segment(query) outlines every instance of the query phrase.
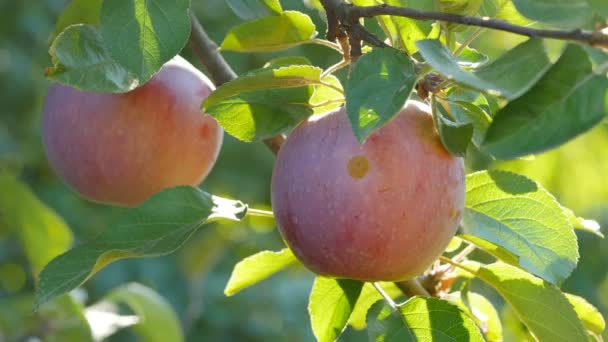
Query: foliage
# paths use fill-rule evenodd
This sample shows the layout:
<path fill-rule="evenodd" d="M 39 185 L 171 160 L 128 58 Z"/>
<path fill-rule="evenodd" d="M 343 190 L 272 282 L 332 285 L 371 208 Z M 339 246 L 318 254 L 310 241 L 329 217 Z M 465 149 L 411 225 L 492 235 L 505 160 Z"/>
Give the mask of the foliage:
<path fill-rule="evenodd" d="M 0 126 L 0 340 L 37 336 L 45 340 L 128 339 L 132 333 L 147 341 L 208 338 L 277 339 L 357 340 L 362 337 L 372 340 L 500 340 L 515 336 L 548 341 L 602 340 L 606 335 L 603 315 L 608 309 L 608 281 L 605 242 L 597 222 L 579 217 L 567 206 L 606 224 L 605 162 L 606 128 L 602 122 L 608 112 L 608 55 L 604 49 L 572 41 L 559 43 L 539 37 L 522 40 L 506 33 L 389 15 L 365 18 L 365 27 L 392 47 L 363 46 L 363 56 L 350 56 L 335 43 L 322 39 L 324 8 L 314 1 L 234 0 L 151 2 L 144 0 L 71 1 L 65 8 L 50 0 L 44 4 L 0 4 L 0 17 L 34 15 L 33 22 L 57 22 L 25 29 L 37 33 L 35 47 L 49 45 L 50 67 L 45 70 L 48 79 L 88 91 L 122 93 L 144 84 L 167 61 L 187 46 L 191 30 L 189 12 L 200 19 L 240 76 L 222 85 L 200 105 L 232 135 L 213 174 L 203 187 L 223 198 L 189 186 L 164 190 L 136 208 L 120 210 L 83 202 L 54 181 L 36 143 L 38 106 L 32 106 L 24 87 L 41 88 L 43 58 L 32 64 L 38 73 L 29 84 L 19 79 L 27 72 L 13 63 L 8 73 L 15 88 Z M 468 169 L 466 207 L 459 234 L 462 244 L 447 252 L 420 280 L 433 280 L 434 297 L 413 296 L 392 283 L 367 283 L 346 279 L 312 278 L 272 231 L 273 223 L 232 196 L 256 206 L 267 205 L 270 157 L 257 142 L 288 131 L 308 118 L 345 104 L 354 134 L 362 144 L 369 135 L 392 119 L 408 99 L 429 100 L 443 144 L 450 153 L 465 157 Z M 353 4 L 367 6 L 379 3 L 481 17 L 487 16 L 537 28 L 596 30 L 607 25 L 607 7 L 598 0 L 360 1 Z M 307 291 L 310 326 L 300 322 Z M 22 23 L 0 21 L 2 36 Z M 100 327 L 93 313 L 106 315 L 113 325 Z M 582 192 L 572 181 L 579 176 L 591 183 Z M 272 318 L 289 326 L 273 333 Z M 97 302 L 92 305 L 78 295 L 83 289 Z M 0 98 L 9 92 L 10 82 L 0 83 Z M 255 284 L 265 296 L 245 289 Z M 0 48 L 0 73 L 4 72 L 3 52 Z M 172 254 L 164 258 L 123 260 Z M 78 243 L 66 252 L 72 243 L 72 230 Z M 229 299 L 218 298 L 222 288 Z M 250 309 L 261 316 L 251 319 Z M 12 61 L 20 55 L 11 50 Z M 261 332 L 256 323 L 270 331 Z"/>

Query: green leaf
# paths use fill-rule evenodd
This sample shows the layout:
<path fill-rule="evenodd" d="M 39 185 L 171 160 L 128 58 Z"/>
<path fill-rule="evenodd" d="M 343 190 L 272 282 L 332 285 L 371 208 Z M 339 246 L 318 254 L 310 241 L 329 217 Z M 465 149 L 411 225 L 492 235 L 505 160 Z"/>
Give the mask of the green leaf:
<path fill-rule="evenodd" d="M 466 123 L 462 124 L 455 122 L 448 118 L 440 103 L 434 102 L 433 109 L 433 116 L 442 142 L 447 151 L 456 156 L 464 156 L 473 135 L 474 127 L 472 123 Z"/>
<path fill-rule="evenodd" d="M 606 1 L 602 0 L 587 0 L 587 1 L 592 9 L 599 14 L 605 17 L 608 17 L 608 4 Z"/>
<path fill-rule="evenodd" d="M 147 287 L 137 283 L 129 283 L 113 290 L 108 294 L 99 302 L 94 305 L 99 307 L 116 306 L 123 304 L 127 305 L 139 319 L 138 323 L 134 325 L 130 328 L 144 341 L 149 342 L 159 342 L 172 341 L 179 342 L 184 340 L 184 338 L 179 318 L 169 303 L 161 296 L 153 290 Z"/>
<path fill-rule="evenodd" d="M 317 276 L 313 285 L 310 296 L 308 308 L 313 332 L 318 342 L 333 342 L 339 337 L 346 327 L 349 318 L 363 287 L 363 283 L 359 281 L 344 279 L 334 279 Z"/>
<path fill-rule="evenodd" d="M 294 264 L 298 261 L 288 247 L 278 252 L 267 251 L 263 251 L 248 257 L 242 260 L 235 266 L 224 290 L 225 296 L 231 296 L 246 288 L 251 286 L 267 278 L 289 266 Z"/>
<path fill-rule="evenodd" d="M 178 248 L 205 223 L 222 218 L 238 221 L 246 214 L 246 207 L 243 203 L 214 196 L 193 187 L 183 186 L 164 190 L 154 195 L 138 207 L 124 210 L 124 214 L 110 227 L 95 239 L 74 248 L 52 260 L 40 273 L 37 289 L 36 308 L 57 296 L 76 288 L 109 263 L 126 258 L 159 256 L 171 253 Z"/>
<path fill-rule="evenodd" d="M 360 330 L 365 329 L 367 325 L 366 318 L 368 312 L 371 306 L 378 301 L 384 299 L 379 293 L 372 283 L 365 283 L 350 316 L 348 323 L 355 329 Z M 380 282 L 379 284 L 382 288 L 393 300 L 403 296 L 403 292 L 392 282 Z"/>
<path fill-rule="evenodd" d="M 475 236 L 503 248 L 517 257 L 517 265 L 555 284 L 559 284 L 568 277 L 575 267 L 578 260 L 578 249 L 576 237 L 568 219 L 563 212 L 561 207 L 551 195 L 537 183 L 523 176 L 503 171 L 483 171 L 468 175 L 465 208 L 462 223 L 464 240 L 469 235 Z"/>
<path fill-rule="evenodd" d="M 275 69 L 260 69 L 249 73 L 233 81 L 224 84 L 215 90 L 202 104 L 202 109 L 207 113 L 215 117 L 227 132 L 237 138 L 247 142 L 263 139 L 277 134 L 295 125 L 313 114 L 313 106 L 309 103 L 315 90 L 314 85 L 321 86 L 321 68 L 305 65 L 294 65 Z"/>
<path fill-rule="evenodd" d="M 585 328 L 597 336 L 601 336 L 605 329 L 605 323 L 604 319 L 598 309 L 593 306 L 582 297 L 571 294 L 565 293 L 566 297 L 570 303 L 573 307 L 576 313 L 582 322 Z"/>
<path fill-rule="evenodd" d="M 138 76 L 142 81 L 146 81 L 161 68 L 161 66 L 175 56 L 185 45 L 190 35 L 191 25 L 189 14 L 190 0 L 163 1 L 143 0 L 105 0 L 102 6 L 100 18 L 100 29 L 105 45 L 113 58 L 128 70 Z"/>
<path fill-rule="evenodd" d="M 220 49 L 242 52 L 249 52 L 272 51 L 284 49 L 302 44 L 308 42 L 317 35 L 316 28 L 309 16 L 303 13 L 295 11 L 285 11 L 278 15 L 265 17 L 241 24 L 231 29 L 227 34 L 221 45 Z"/>
<path fill-rule="evenodd" d="M 454 117 L 459 124 L 470 123 L 473 125 L 473 132 L 472 141 L 477 147 L 481 146 L 488 128 L 492 120 L 492 118 L 481 108 L 475 104 L 464 101 L 450 101 L 450 108 Z"/>
<path fill-rule="evenodd" d="M 72 233 L 62 218 L 38 199 L 27 186 L 14 177 L 0 171 L 0 216 L 3 223 L 18 236 L 23 247 L 34 275 L 37 276 L 42 269 L 49 261 L 69 248 L 72 242 Z"/>
<path fill-rule="evenodd" d="M 322 69 L 308 65 L 292 65 L 284 67 L 257 69 L 246 74 L 232 81 L 223 84 L 216 89 L 210 96 L 206 98 L 202 105 L 202 109 L 206 111 L 211 107 L 231 97 L 247 92 L 270 89 L 294 87 L 300 87 L 310 85 L 320 84 L 321 75 Z"/>
<path fill-rule="evenodd" d="M 282 8 L 279 0 L 227 0 L 227 3 L 236 15 L 245 20 L 251 20 L 263 17 L 282 13 Z"/>
<path fill-rule="evenodd" d="M 605 238 L 601 231 L 601 228 L 598 222 L 594 220 L 584 219 L 586 218 L 576 216 L 574 212 L 567 208 L 562 207 L 565 214 L 574 228 L 577 229 L 589 232 L 601 238 Z"/>
<path fill-rule="evenodd" d="M 285 67 L 295 65 L 312 65 L 312 63 L 307 57 L 301 56 L 286 56 L 284 57 L 280 57 L 272 59 L 265 64 L 263 68 L 276 69 L 281 67 Z"/>
<path fill-rule="evenodd" d="M 343 88 L 338 78 L 333 75 L 327 75 L 320 81 L 324 84 L 315 85 L 314 92 L 309 101 L 310 104 L 313 108 L 314 114 L 322 114 L 337 108 L 344 104 L 344 93 L 337 90 Z M 326 86 L 328 84 L 334 87 Z"/>
<path fill-rule="evenodd" d="M 125 92 L 133 89 L 140 84 L 140 80 L 133 74 L 112 59 L 103 42 L 100 34 L 95 27 L 86 25 L 74 25 L 69 27 L 56 37 L 49 50 L 54 66 L 47 69 L 47 77 L 51 80 L 69 85 L 80 90 L 96 92 Z"/>
<path fill-rule="evenodd" d="M 513 0 L 514 5 L 521 14 L 528 18 L 546 23 L 553 24 L 559 27 L 574 28 L 585 24 L 592 18 L 592 11 L 587 0 Z"/>
<path fill-rule="evenodd" d="M 103 0 L 72 0 L 64 10 L 58 19 L 55 28 L 55 37 L 62 31 L 69 26 L 75 24 L 84 24 L 97 25 L 99 22 L 99 17 Z"/>
<path fill-rule="evenodd" d="M 94 341 L 90 327 L 84 315 L 84 307 L 68 294 L 53 300 L 36 312 L 32 312 L 34 297 L 32 293 L 23 293 L 0 299 L 0 338 L 4 341 L 21 341 L 25 339 L 41 340 L 37 337 L 43 337 L 43 342 L 62 342 L 67 341 L 90 342 Z M 44 328 L 44 330 L 33 330 Z"/>
<path fill-rule="evenodd" d="M 559 59 L 534 87 L 517 99 L 509 103 L 497 113 L 486 135 L 483 146 L 484 150 L 499 158 L 508 159 L 541 152 L 560 145 L 592 127 L 606 116 L 605 95 L 608 88 L 608 79 L 604 76 L 597 76 L 592 73 L 590 60 L 580 45 L 569 44 Z"/>
<path fill-rule="evenodd" d="M 440 41 L 428 39 L 416 43 L 424 60 L 445 77 L 458 83 L 481 91 L 511 99 L 518 97 L 535 84 L 551 65 L 547 56 L 541 39 L 531 39 L 519 45 L 505 53 L 492 63 L 478 68 L 473 72 L 464 71 L 459 65 L 458 60 Z"/>
<path fill-rule="evenodd" d="M 397 312 L 390 308 L 384 302 L 380 301 L 373 305 L 368 314 L 367 321 L 369 340 L 378 342 L 429 341 L 461 341 L 466 342 L 485 341 L 482 335 L 472 319 L 458 308 L 444 300 L 424 297 L 413 297 L 404 304 L 399 306 Z"/>
<path fill-rule="evenodd" d="M 346 108 L 351 125 L 359 143 L 363 143 L 370 134 L 387 123 L 400 112 L 410 95 L 416 80 L 413 64 L 401 50 L 388 49 L 376 49 L 360 57 L 353 67 L 345 87 L 346 97 Z"/>
<path fill-rule="evenodd" d="M 516 313 L 519 318 L 531 331 L 539 341 L 562 341 L 566 342 L 573 341 L 587 341 L 585 330 L 574 309 L 566 297 L 557 287 L 518 268 L 499 262 L 472 271 L 482 280 L 496 289 Z"/>
<path fill-rule="evenodd" d="M 491 302 L 485 297 L 477 293 L 466 291 L 462 292 L 458 291 L 448 294 L 445 298 L 446 300 L 455 305 L 468 314 L 476 323 L 488 341 L 503 341 L 502 326 L 499 315 Z"/>
<path fill-rule="evenodd" d="M 415 44 L 416 41 L 426 38 L 431 29 L 431 24 L 427 22 L 413 20 L 409 18 L 394 16 L 378 16 L 377 19 L 380 26 L 392 43 L 392 46 L 397 48 L 401 47 L 407 51 L 410 55 L 415 53 L 418 49 Z M 411 7 L 416 5 L 404 0 L 385 0 L 381 2 L 390 5 L 400 7 Z M 361 6 L 370 6 L 375 4 L 374 1 L 365 2 L 365 1 L 354 2 Z"/>

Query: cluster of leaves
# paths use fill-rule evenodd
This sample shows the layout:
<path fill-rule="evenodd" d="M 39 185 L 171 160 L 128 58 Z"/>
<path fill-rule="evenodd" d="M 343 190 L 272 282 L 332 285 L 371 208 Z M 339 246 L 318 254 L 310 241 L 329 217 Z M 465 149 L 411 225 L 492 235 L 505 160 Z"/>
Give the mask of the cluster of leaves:
<path fill-rule="evenodd" d="M 479 155 L 499 159 L 519 158 L 559 146 L 600 122 L 608 111 L 608 56 L 600 50 L 573 43 L 564 44 L 554 61 L 541 38 L 529 39 L 490 62 L 490 58 L 465 44 L 469 35 L 477 34 L 455 25 L 425 23 L 401 17 L 379 16 L 376 21 L 392 48 L 365 48 L 366 53 L 353 62 L 344 84 L 333 74 L 339 67 L 324 70 L 300 55 L 276 59 L 219 87 L 202 105 L 203 110 L 216 118 L 229 134 L 245 142 L 258 141 L 289 130 L 308 117 L 345 104 L 354 134 L 362 144 L 369 135 L 392 119 L 410 97 L 416 84 L 430 74 L 442 80 L 430 99 L 436 124 L 444 145 L 451 153 L 464 156 Z M 480 294 L 468 290 L 468 284 L 475 277 L 498 291 L 536 339 L 552 341 L 585 341 L 590 336 L 599 340 L 605 324 L 597 310 L 582 298 L 561 292 L 559 286 L 571 273 L 579 260 L 575 229 L 584 229 L 601 236 L 600 229 L 559 204 L 540 184 L 517 174 L 499 171 L 480 171 L 467 176 L 466 207 L 460 233 L 454 240 L 465 250 L 470 243 L 497 259 L 488 265 L 464 258 L 441 258 L 459 280 L 459 288 L 449 289 L 443 298 L 410 297 L 402 304 L 394 305 L 403 295 L 394 284 L 370 284 L 351 280 L 317 277 L 310 295 L 309 311 L 314 334 L 320 342 L 336 340 L 347 325 L 367 329 L 371 340 L 424 340 L 448 336 L 460 341 L 501 340 L 501 323 L 492 304 Z M 48 78 L 88 91 L 126 92 L 146 82 L 161 66 L 184 47 L 190 34 L 189 1 L 153 2 L 142 0 L 73 1 L 60 19 L 59 32 L 50 49 L 54 65 L 48 69 Z M 36 307 L 77 287 L 110 262 L 125 258 L 155 256 L 173 252 L 206 222 L 220 218 L 239 220 L 247 213 L 247 206 L 239 202 L 220 198 L 193 188 L 182 187 L 162 191 L 136 209 L 129 209 L 95 241 L 85 243 L 52 260 L 39 274 Z M 317 30 L 310 17 L 302 12 L 284 10 L 278 0 L 227 0 L 230 7 L 246 22 L 229 30 L 220 49 L 242 52 L 275 51 L 310 43 L 336 48 L 333 43 L 316 38 Z M 606 23 L 607 7 L 599 1 L 586 0 L 566 1 L 424 1 L 407 1 L 407 5 L 425 9 L 499 18 L 520 24 L 535 21 L 564 28 L 587 25 L 596 21 Z M 264 251 L 238 263 L 224 292 L 229 296 L 298 262 L 288 249 L 277 252 Z M 406 6 L 406 0 L 357 0 L 352 3 L 363 6 L 379 3 Z M 132 297 L 123 295 L 109 295 L 116 300 Z"/>

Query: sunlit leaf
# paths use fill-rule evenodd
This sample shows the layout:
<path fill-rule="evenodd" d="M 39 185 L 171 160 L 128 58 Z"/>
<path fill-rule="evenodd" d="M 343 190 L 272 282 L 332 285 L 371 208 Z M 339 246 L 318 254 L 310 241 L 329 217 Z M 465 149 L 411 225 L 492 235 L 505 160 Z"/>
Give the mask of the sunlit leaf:
<path fill-rule="evenodd" d="M 345 328 L 363 286 L 363 282 L 346 279 L 333 279 L 317 276 L 314 283 L 310 296 L 308 310 L 310 316 L 312 329 L 318 342 L 333 342 L 339 337 Z"/>
<path fill-rule="evenodd" d="M 381 301 L 374 304 L 368 313 L 367 322 L 367 328 L 370 341 L 386 342 L 423 341 L 484 341 L 483 337 L 475 323 L 471 318 L 457 307 L 444 300 L 426 297 L 413 297 L 404 304 L 399 306 L 397 312 Z"/>
<path fill-rule="evenodd" d="M 296 263 L 297 259 L 287 247 L 279 252 L 263 251 L 248 257 L 242 260 L 235 266 L 224 290 L 225 296 L 231 296 L 246 288 L 251 286 L 269 277 L 287 267 Z"/>
<path fill-rule="evenodd" d="M 271 51 L 284 49 L 302 44 L 311 40 L 316 34 L 316 28 L 309 16 L 303 13 L 295 11 L 285 11 L 278 15 L 269 16 L 244 23 L 233 28 L 228 32 L 220 48 L 223 50 L 229 50 L 242 52 Z"/>
<path fill-rule="evenodd" d="M 575 267 L 578 260 L 578 249 L 576 237 L 568 219 L 555 199 L 537 183 L 523 176 L 503 171 L 482 171 L 467 176 L 467 188 L 465 210 L 462 223 L 464 240 L 471 235 L 487 241 L 504 249 L 517 258 L 517 265 L 538 275 L 550 282 L 558 284 L 568 277 Z M 514 260 L 503 260 L 509 262 Z"/>
<path fill-rule="evenodd" d="M 189 14 L 190 0 L 159 1 L 141 0 L 104 0 L 101 11 L 100 20 L 100 29 L 104 43 L 112 57 L 124 67 L 143 81 L 147 81 L 150 77 L 160 69 L 163 64 L 175 56 L 185 45 L 190 34 L 191 24 Z"/>
<path fill-rule="evenodd" d="M 458 306 L 461 310 L 465 311 L 475 322 L 489 342 L 499 341 L 503 341 L 502 326 L 499 315 L 491 302 L 485 297 L 477 293 L 468 291 L 464 292 L 457 291 L 449 294 L 444 298 L 453 304 Z"/>
<path fill-rule="evenodd" d="M 540 341 L 587 341 L 585 330 L 574 309 L 566 297 L 557 287 L 518 268 L 500 262 L 485 266 L 473 271 L 479 278 L 493 287 L 502 295 L 520 319 Z"/>

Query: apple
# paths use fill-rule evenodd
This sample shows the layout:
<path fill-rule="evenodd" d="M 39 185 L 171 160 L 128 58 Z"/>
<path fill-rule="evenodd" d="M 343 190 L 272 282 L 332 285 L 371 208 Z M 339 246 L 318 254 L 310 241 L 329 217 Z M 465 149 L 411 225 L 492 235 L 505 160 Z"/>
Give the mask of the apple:
<path fill-rule="evenodd" d="M 131 206 L 139 204 L 153 194 L 166 188 L 181 185 L 198 185 L 212 169 L 222 144 L 223 130 L 213 118 L 200 110 L 201 102 L 215 89 L 210 80 L 197 69 L 179 55 L 168 62 L 144 85 L 126 93 L 97 93 L 81 91 L 62 84 L 52 84 L 47 95 L 42 120 L 42 136 L 46 154 L 51 165 L 61 179 L 77 192 L 91 200 L 104 203 Z"/>
<path fill-rule="evenodd" d="M 399 281 L 411 278 L 425 271 L 445 249 L 458 228 L 464 208 L 465 188 L 465 173 L 463 159 L 449 154 L 443 146 L 435 128 L 429 107 L 419 102 L 409 101 L 401 112 L 386 125 L 372 134 L 363 144 L 359 145 L 352 131 L 345 109 L 341 108 L 302 123 L 291 133 L 279 152 L 272 176 L 272 203 L 277 225 L 282 236 L 299 260 L 312 271 L 324 276 L 372 281 Z"/>

